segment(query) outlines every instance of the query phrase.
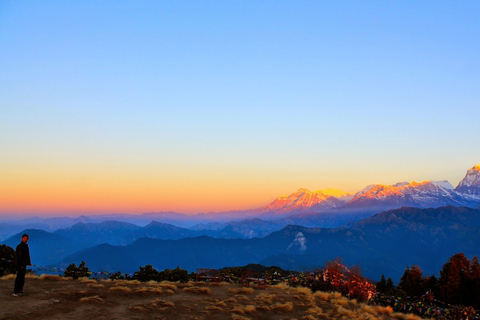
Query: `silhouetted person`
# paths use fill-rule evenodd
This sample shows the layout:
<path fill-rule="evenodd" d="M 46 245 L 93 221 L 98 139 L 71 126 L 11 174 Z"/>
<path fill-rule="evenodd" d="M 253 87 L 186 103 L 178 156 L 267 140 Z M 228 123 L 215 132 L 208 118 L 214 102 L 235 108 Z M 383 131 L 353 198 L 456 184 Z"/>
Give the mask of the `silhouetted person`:
<path fill-rule="evenodd" d="M 29 248 L 27 243 L 30 237 L 25 233 L 22 237 L 21 243 L 16 247 L 16 259 L 15 259 L 17 271 L 17 275 L 15 281 L 14 294 L 12 295 L 17 296 L 25 293 L 24 292 L 23 289 L 25 281 L 26 267 L 31 264 Z"/>

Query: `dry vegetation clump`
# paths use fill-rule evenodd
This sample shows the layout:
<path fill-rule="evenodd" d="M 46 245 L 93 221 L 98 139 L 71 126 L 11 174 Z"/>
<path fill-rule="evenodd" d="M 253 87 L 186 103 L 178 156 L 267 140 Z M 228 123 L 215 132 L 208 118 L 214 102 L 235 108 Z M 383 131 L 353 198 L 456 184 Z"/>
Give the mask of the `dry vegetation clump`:
<path fill-rule="evenodd" d="M 304 312 L 308 315 L 319 315 L 323 314 L 323 309 L 318 306 L 314 306 Z"/>
<path fill-rule="evenodd" d="M 390 316 L 393 312 L 393 311 L 392 307 L 389 306 L 385 307 L 377 306 L 375 309 L 377 313 L 377 315 L 382 316 Z"/>
<path fill-rule="evenodd" d="M 163 282 L 159 284 L 160 287 L 164 289 L 167 289 L 172 291 L 177 292 L 178 288 L 177 286 L 171 283 L 165 283 Z"/>
<path fill-rule="evenodd" d="M 242 295 L 238 294 L 234 296 L 236 297 L 235 298 L 239 301 L 250 301 L 249 297 L 245 296 L 247 295 Z"/>
<path fill-rule="evenodd" d="M 251 320 L 251 318 L 246 317 L 236 314 L 232 314 L 232 320 Z"/>
<path fill-rule="evenodd" d="M 305 295 L 308 296 L 312 295 L 312 292 L 310 288 L 302 287 L 297 287 L 299 288 L 295 288 L 295 291 L 299 294 Z"/>
<path fill-rule="evenodd" d="M 109 291 L 123 293 L 127 294 L 132 292 L 132 289 L 128 287 L 124 286 L 115 286 L 110 288 Z"/>
<path fill-rule="evenodd" d="M 142 287 L 142 288 L 135 290 L 135 294 L 145 295 L 156 294 L 162 294 L 162 290 L 161 288 L 147 287 Z"/>
<path fill-rule="evenodd" d="M 90 279 L 86 277 L 80 277 L 76 280 L 84 283 L 97 283 L 97 281 L 93 279 Z"/>
<path fill-rule="evenodd" d="M 276 310 L 286 312 L 292 312 L 293 310 L 293 303 L 291 302 L 287 302 L 285 303 L 276 303 L 273 307 L 272 305 L 272 310 Z"/>
<path fill-rule="evenodd" d="M 210 311 L 223 311 L 223 308 L 222 308 L 218 306 L 212 305 L 214 306 L 207 306 L 206 305 L 205 310 Z"/>
<path fill-rule="evenodd" d="M 94 289 L 99 289 L 104 288 L 104 284 L 98 283 L 91 283 L 87 284 L 88 287 Z"/>
<path fill-rule="evenodd" d="M 182 289 L 184 292 L 200 294 L 209 294 L 211 293 L 211 289 L 206 287 L 186 287 Z"/>
<path fill-rule="evenodd" d="M 227 304 L 223 301 L 217 301 L 219 302 L 215 302 L 214 305 L 216 306 L 223 307 L 227 307 Z"/>
<path fill-rule="evenodd" d="M 314 293 L 314 297 L 317 298 L 322 301 L 329 301 L 330 299 L 330 293 L 321 291 L 318 291 Z"/>
<path fill-rule="evenodd" d="M 394 313 L 393 313 L 391 316 L 395 319 L 402 320 L 421 320 L 421 318 L 413 314 Z"/>
<path fill-rule="evenodd" d="M 276 296 L 273 294 L 262 293 L 255 297 L 255 302 L 256 300 L 258 304 L 259 303 L 269 305 L 273 304 L 273 300 L 274 300 Z"/>
<path fill-rule="evenodd" d="M 250 294 L 254 293 L 254 289 L 253 288 L 243 287 L 241 288 L 229 288 L 228 291 L 234 294 Z"/>
<path fill-rule="evenodd" d="M 247 313 L 252 313 L 256 311 L 257 310 L 256 306 L 252 305 L 248 305 L 244 306 L 237 306 L 230 310 L 230 312 L 234 312 L 242 314 Z"/>
<path fill-rule="evenodd" d="M 62 277 L 59 275 L 51 275 L 43 274 L 41 275 L 37 278 L 42 280 L 59 281 L 68 281 L 71 279 L 63 277 Z"/>
<path fill-rule="evenodd" d="M 169 295 L 175 295 L 176 293 L 176 292 L 170 289 L 168 289 L 164 291 L 164 294 Z"/>
<path fill-rule="evenodd" d="M 160 305 L 166 307 L 175 307 L 175 303 L 171 301 L 166 301 L 159 299 L 155 299 L 150 302 L 150 306 L 154 307 L 158 307 Z"/>
<path fill-rule="evenodd" d="M 81 298 L 79 301 L 82 302 L 93 303 L 104 302 L 104 299 L 103 299 L 97 295 L 93 296 L 90 296 Z"/>

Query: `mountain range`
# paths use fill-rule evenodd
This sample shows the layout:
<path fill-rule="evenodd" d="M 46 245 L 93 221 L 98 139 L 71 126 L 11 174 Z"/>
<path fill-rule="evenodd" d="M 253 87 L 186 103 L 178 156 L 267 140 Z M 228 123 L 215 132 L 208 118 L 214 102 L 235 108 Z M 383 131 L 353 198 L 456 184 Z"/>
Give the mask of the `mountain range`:
<path fill-rule="evenodd" d="M 445 206 L 444 207 L 423 209 L 407 207 L 383 212 L 358 222 L 349 227 L 325 228 L 312 228 L 290 225 L 263 238 L 241 239 L 227 239 L 204 236 L 174 240 L 166 240 L 147 238 L 140 238 L 127 245 L 113 245 L 106 243 L 91 247 L 77 248 L 70 248 L 71 255 L 66 256 L 65 248 L 79 242 L 56 234 L 28 230 L 33 233 L 31 247 L 33 262 L 46 252 L 56 253 L 58 261 L 54 264 L 64 267 L 73 262 L 86 261 L 88 266 L 94 271 L 131 272 L 138 270 L 139 266 L 150 264 L 159 270 L 179 267 L 192 271 L 198 268 L 218 268 L 256 263 L 267 265 L 276 265 L 286 269 L 310 271 L 337 257 L 342 257 L 348 265 L 358 264 L 367 276 L 375 280 L 384 274 L 398 281 L 407 265 L 416 264 L 428 275 L 437 273 L 452 254 L 461 252 L 470 257 L 479 256 L 480 238 L 480 210 L 465 207 Z M 18 242 L 19 234 L 6 243 Z"/>
<path fill-rule="evenodd" d="M 261 212 L 282 215 L 296 213 L 315 212 L 346 211 L 350 212 L 359 211 L 379 211 L 403 207 L 405 206 L 422 208 L 437 207 L 448 205 L 474 207 L 480 206 L 480 165 L 476 165 L 468 170 L 466 175 L 455 188 L 447 181 L 400 182 L 393 185 L 375 184 L 370 185 L 355 194 L 347 194 L 340 191 L 332 192 L 332 188 L 326 191 L 312 191 L 302 188 L 287 196 L 281 196 L 262 208 L 256 210 Z"/>
<path fill-rule="evenodd" d="M 237 228 L 233 225 L 246 220 L 258 219 L 272 221 L 270 229 L 264 224 L 254 230 L 243 228 L 239 235 L 246 238 L 266 235 L 265 228 L 270 232 L 278 230 L 289 224 L 296 224 L 311 227 L 319 226 L 328 227 L 335 227 L 360 220 L 382 211 L 404 207 L 433 208 L 447 205 L 464 206 L 474 208 L 480 206 L 480 165 L 476 165 L 468 170 L 464 177 L 455 188 L 447 181 L 401 182 L 392 185 L 374 184 L 368 186 L 356 193 L 350 194 L 334 189 L 327 189 L 319 191 L 311 191 L 302 187 L 292 194 L 278 197 L 263 207 L 249 210 L 212 213 L 201 213 L 193 215 L 188 215 L 172 212 L 157 212 L 145 213 L 140 215 L 116 214 L 92 216 L 81 216 L 77 218 L 65 217 L 50 218 L 46 219 L 38 217 L 28 218 L 21 220 L 0 222 L 0 240 L 5 240 L 10 236 L 26 228 L 33 228 L 51 231 L 70 227 L 77 223 L 98 223 L 108 221 L 126 222 L 140 226 L 145 226 L 153 221 L 169 224 L 196 231 L 205 230 L 202 234 L 212 235 L 206 230 L 218 230 L 224 228 Z M 254 224 L 250 222 L 249 226 L 254 228 Z"/>
<path fill-rule="evenodd" d="M 480 236 L 480 164 L 469 169 L 456 188 L 447 181 L 401 182 L 391 185 L 370 185 L 353 195 L 330 189 L 313 192 L 303 188 L 289 195 L 279 197 L 263 207 L 251 210 L 200 214 L 189 216 L 174 212 L 146 213 L 138 216 L 121 214 L 100 216 L 61 217 L 44 219 L 34 218 L 0 223 L 0 238 L 5 244 L 16 247 L 23 232 L 30 234 L 33 262 L 40 265 L 65 265 L 86 260 L 94 270 L 102 270 L 130 272 L 145 264 L 152 264 L 159 269 L 181 267 L 194 271 L 198 267 L 215 268 L 253 263 L 276 265 L 289 269 L 306 270 L 320 266 L 327 260 L 342 256 L 347 263 L 361 265 L 369 276 L 375 279 L 382 273 L 398 279 L 407 264 L 417 263 L 428 273 L 435 273 L 452 254 L 462 251 L 466 254 L 477 255 Z"/>

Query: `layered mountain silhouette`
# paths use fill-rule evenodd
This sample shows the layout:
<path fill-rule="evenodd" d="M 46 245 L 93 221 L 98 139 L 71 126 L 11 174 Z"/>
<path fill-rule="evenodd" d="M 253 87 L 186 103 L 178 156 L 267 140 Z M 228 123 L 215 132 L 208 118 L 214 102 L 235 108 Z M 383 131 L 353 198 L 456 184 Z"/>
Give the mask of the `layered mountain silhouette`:
<path fill-rule="evenodd" d="M 94 270 L 132 272 L 142 265 L 150 264 L 159 269 L 174 268 L 178 266 L 193 271 L 197 268 L 217 268 L 255 263 L 267 265 L 276 265 L 287 269 L 310 270 L 320 267 L 327 261 L 341 256 L 348 265 L 359 264 L 366 276 L 377 279 L 384 273 L 397 281 L 407 265 L 418 264 L 425 274 L 432 274 L 437 272 L 449 257 L 458 252 L 462 252 L 471 257 L 479 254 L 480 237 L 480 210 L 463 207 L 446 206 L 426 209 L 406 207 L 399 209 L 386 211 L 358 222 L 350 227 L 326 228 L 310 228 L 290 225 L 263 238 L 243 239 L 221 239 L 204 236 L 174 240 L 165 240 L 146 238 L 141 238 L 126 246 L 116 246 L 104 244 L 85 249 L 63 259 L 63 266 L 84 260 Z"/>

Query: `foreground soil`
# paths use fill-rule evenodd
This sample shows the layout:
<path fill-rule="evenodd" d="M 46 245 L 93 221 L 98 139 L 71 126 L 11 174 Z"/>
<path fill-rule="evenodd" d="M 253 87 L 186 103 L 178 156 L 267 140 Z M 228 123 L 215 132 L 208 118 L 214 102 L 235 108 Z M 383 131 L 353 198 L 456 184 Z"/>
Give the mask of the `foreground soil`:
<path fill-rule="evenodd" d="M 0 320 L 31 319 L 170 319 L 181 320 L 186 319 L 193 320 L 230 319 L 235 320 L 258 319 L 304 319 L 308 320 L 327 319 L 421 319 L 413 315 L 394 313 L 391 308 L 369 306 L 343 297 L 339 293 L 313 292 L 306 288 L 292 288 L 284 285 L 272 286 L 263 289 L 242 287 L 238 285 L 225 283 L 185 283 L 118 281 L 74 280 L 53 276 L 30 277 L 26 279 L 25 291 L 29 294 L 19 297 L 12 296 L 14 277 L 0 278 Z"/>

